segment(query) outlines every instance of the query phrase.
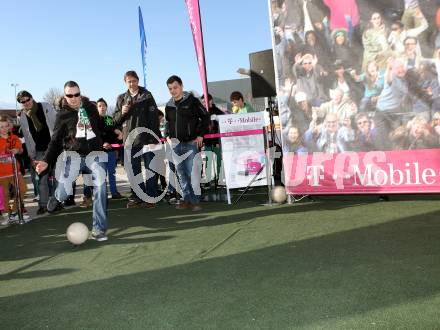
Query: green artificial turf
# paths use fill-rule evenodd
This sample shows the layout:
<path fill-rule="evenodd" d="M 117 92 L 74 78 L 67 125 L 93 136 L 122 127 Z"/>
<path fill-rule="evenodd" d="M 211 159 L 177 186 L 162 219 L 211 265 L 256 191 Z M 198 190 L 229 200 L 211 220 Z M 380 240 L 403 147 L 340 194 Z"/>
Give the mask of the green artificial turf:
<path fill-rule="evenodd" d="M 70 223 L 80 221 L 90 225 L 92 212 L 76 208 L 23 225 L 0 230 L 0 321 L 1 329 L 301 329 L 440 329 L 440 200 L 435 196 L 410 196 L 392 197 L 390 202 L 377 203 L 373 196 L 320 197 L 314 203 L 306 200 L 293 205 L 261 206 L 256 202 L 260 197 L 246 197 L 235 206 L 218 203 L 203 203 L 203 212 L 178 211 L 164 203 L 152 210 L 126 209 L 123 202 L 111 202 L 109 212 L 109 242 L 89 241 L 75 248 L 66 240 L 65 231 Z"/>

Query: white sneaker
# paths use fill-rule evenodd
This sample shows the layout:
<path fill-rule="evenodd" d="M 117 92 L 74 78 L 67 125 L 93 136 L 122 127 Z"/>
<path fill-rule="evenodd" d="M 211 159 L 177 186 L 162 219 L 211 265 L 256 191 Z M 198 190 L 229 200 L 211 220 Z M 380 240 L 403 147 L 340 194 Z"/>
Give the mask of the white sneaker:
<path fill-rule="evenodd" d="M 9 218 L 5 216 L 3 219 L 3 220 L 0 221 L 0 225 L 3 226 L 8 226 L 9 224 Z"/>
<path fill-rule="evenodd" d="M 19 215 L 16 213 L 11 213 L 9 216 L 9 220 L 12 221 L 19 221 Z M 23 221 L 26 223 L 31 221 L 32 220 L 30 216 L 26 213 L 23 213 L 22 218 L 23 216 Z"/>

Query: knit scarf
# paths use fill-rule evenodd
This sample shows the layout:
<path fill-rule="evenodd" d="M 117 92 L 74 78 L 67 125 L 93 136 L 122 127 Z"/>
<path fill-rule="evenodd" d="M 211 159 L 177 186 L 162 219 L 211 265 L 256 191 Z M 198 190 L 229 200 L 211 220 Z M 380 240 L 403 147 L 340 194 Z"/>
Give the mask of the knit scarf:
<path fill-rule="evenodd" d="M 90 121 L 88 117 L 88 115 L 85 109 L 84 109 L 82 105 L 79 109 L 79 120 L 82 124 L 86 125 L 90 125 Z"/>
<path fill-rule="evenodd" d="M 33 102 L 33 105 L 31 109 L 24 109 L 25 112 L 27 116 L 31 119 L 34 126 L 37 132 L 39 132 L 43 129 L 43 125 L 37 117 L 38 105 L 36 102 Z"/>

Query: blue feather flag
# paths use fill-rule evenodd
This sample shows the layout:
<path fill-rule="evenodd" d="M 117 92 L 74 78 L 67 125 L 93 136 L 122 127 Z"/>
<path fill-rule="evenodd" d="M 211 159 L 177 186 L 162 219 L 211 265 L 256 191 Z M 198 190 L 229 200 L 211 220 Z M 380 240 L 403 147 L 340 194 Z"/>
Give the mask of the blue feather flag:
<path fill-rule="evenodd" d="M 144 27 L 142 14 L 140 6 L 138 7 L 139 19 L 139 29 L 140 33 L 141 51 L 143 70 L 143 77 L 144 87 L 146 87 L 147 66 L 146 64 L 147 46 L 145 31 Z"/>

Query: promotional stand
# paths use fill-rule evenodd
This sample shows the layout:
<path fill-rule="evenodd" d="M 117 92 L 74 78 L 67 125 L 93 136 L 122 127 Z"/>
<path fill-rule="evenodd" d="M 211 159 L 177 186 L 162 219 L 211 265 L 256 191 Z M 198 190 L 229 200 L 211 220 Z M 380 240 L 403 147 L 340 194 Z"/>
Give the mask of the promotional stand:
<path fill-rule="evenodd" d="M 254 113 L 223 115 L 219 117 L 219 122 L 222 150 L 222 156 L 226 181 L 228 204 L 232 204 L 230 189 L 245 188 L 244 191 L 234 203 L 237 203 L 250 188 L 256 186 L 262 186 L 270 184 L 270 168 L 266 165 L 270 163 L 268 155 L 267 141 L 267 134 L 264 134 L 264 112 L 254 112 Z"/>

